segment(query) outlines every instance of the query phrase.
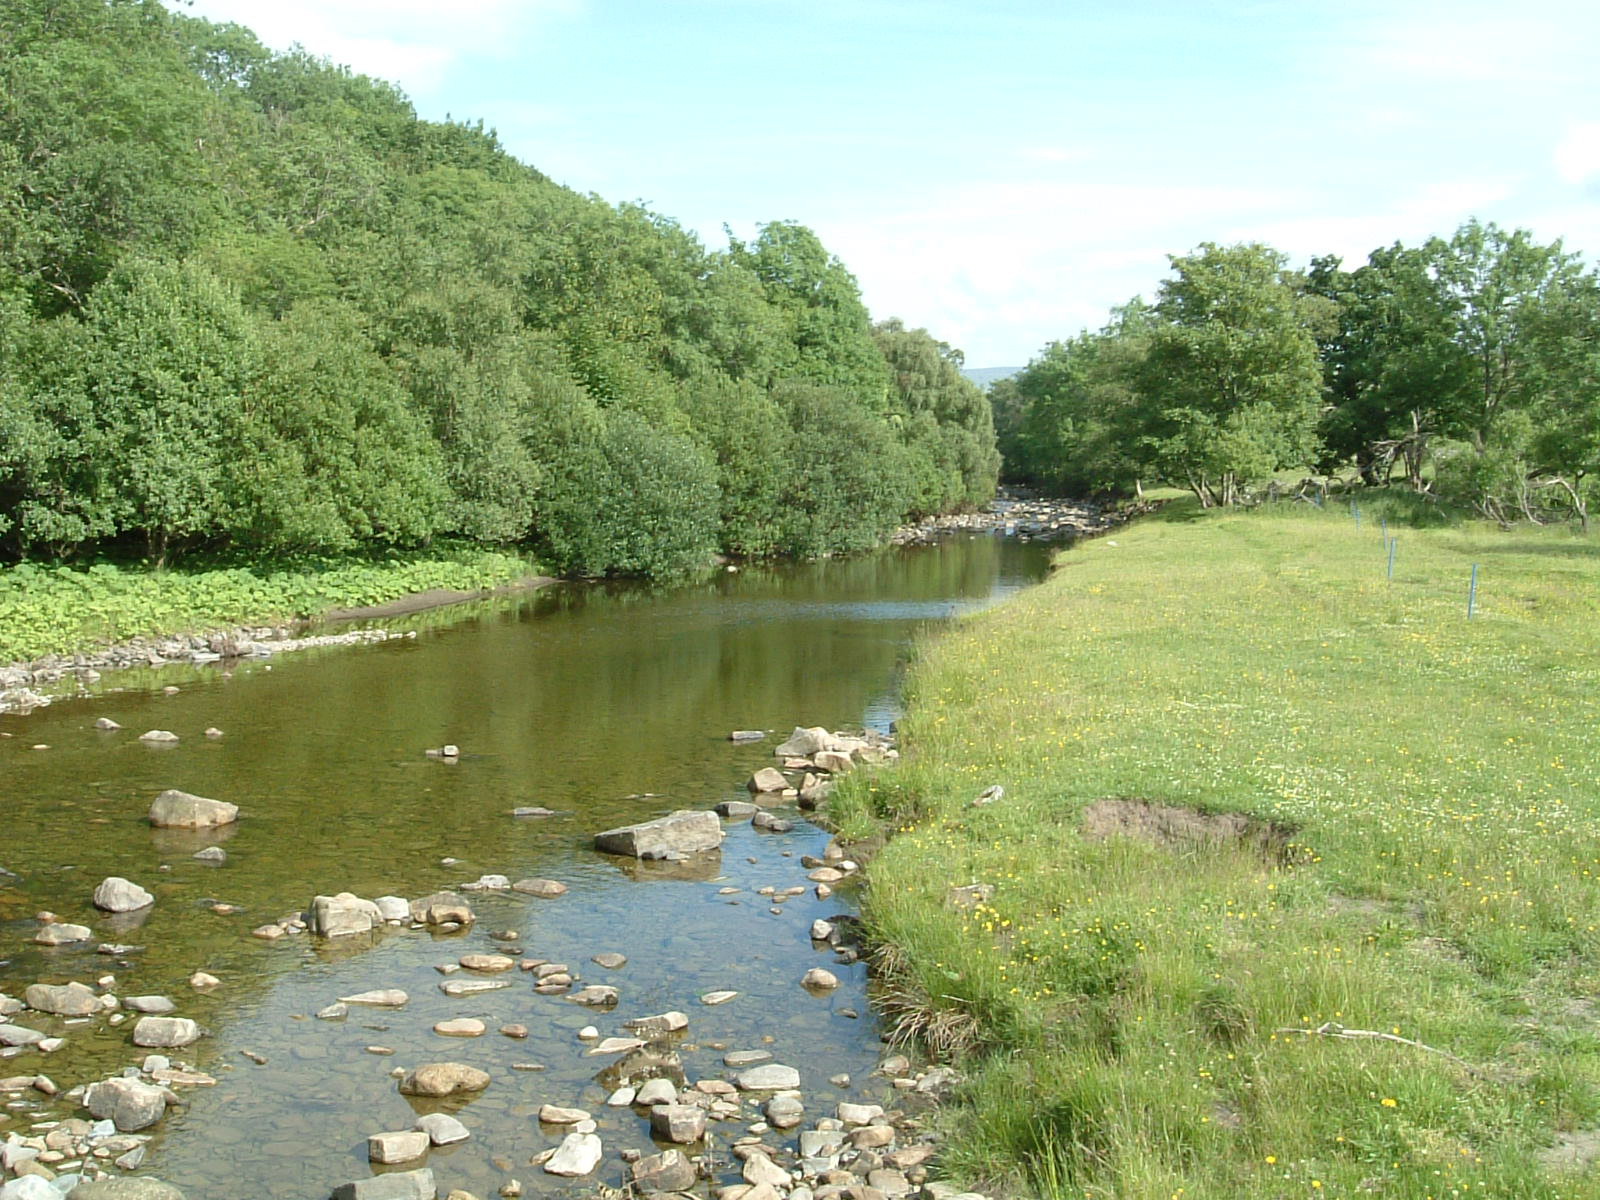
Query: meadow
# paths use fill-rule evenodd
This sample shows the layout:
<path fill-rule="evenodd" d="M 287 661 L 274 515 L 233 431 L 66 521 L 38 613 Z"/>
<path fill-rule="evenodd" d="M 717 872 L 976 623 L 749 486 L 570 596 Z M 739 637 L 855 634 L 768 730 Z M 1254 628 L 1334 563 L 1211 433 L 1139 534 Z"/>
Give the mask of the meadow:
<path fill-rule="evenodd" d="M 0 665 L 85 652 L 131 639 L 314 617 L 335 608 L 365 606 L 432 589 L 474 590 L 509 583 L 537 573 L 525 557 L 468 546 L 409 552 L 394 551 L 360 555 L 307 555 L 248 565 L 203 565 L 182 569 L 158 569 L 105 562 L 83 567 L 20 564 L 0 569 Z"/>
<path fill-rule="evenodd" d="M 1416 527 L 1401 510 L 1366 500 L 1368 512 L 1287 504 L 1205 515 L 1186 504 L 1063 553 L 1050 580 L 926 645 L 912 673 L 900 769 L 852 779 L 833 803 L 846 835 L 891 834 L 871 866 L 867 916 L 878 945 L 878 1002 L 905 1038 L 960 1064 L 966 1081 L 941 1117 L 948 1135 L 941 1170 L 999 1196 L 1114 1198 L 1600 1196 L 1600 915 L 1600 546 L 1563 529 L 1507 531 L 1484 525 Z M 1224 831 L 1191 814 L 1245 814 Z M 1466 612 L 1472 565 L 1478 564 L 1476 610 Z M 1000 800 L 973 803 L 992 784 L 1005 788 Z M 1396 538 L 1392 579 L 1385 537 Z"/>

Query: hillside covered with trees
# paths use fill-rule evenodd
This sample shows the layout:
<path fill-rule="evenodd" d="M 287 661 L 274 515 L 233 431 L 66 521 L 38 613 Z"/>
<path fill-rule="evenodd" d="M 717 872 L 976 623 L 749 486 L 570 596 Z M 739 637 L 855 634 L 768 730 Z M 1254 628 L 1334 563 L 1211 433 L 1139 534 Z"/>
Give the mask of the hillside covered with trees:
<path fill-rule="evenodd" d="M 201 548 L 268 554 L 424 544 L 439 536 L 530 546 L 552 567 L 582 574 L 670 574 L 726 553 L 812 555 L 867 546 L 901 519 L 986 502 L 999 469 L 988 404 L 960 374 L 961 355 L 922 331 L 870 320 L 852 276 L 805 226 L 780 220 L 717 251 L 660 213 L 574 193 L 507 155 L 481 124 L 422 121 L 396 88 L 304 54 L 269 52 L 246 30 L 171 13 L 153 0 L 0 0 L 0 560 L 74 558 L 114 549 L 160 560 Z"/>
<path fill-rule="evenodd" d="M 1114 312 L 1105 328 L 1049 345 L 1024 371 L 990 389 L 1005 462 L 1014 476 L 1073 494 L 1128 494 L 1145 481 L 1189 487 L 1204 505 L 1233 503 L 1281 469 L 1356 469 L 1365 484 L 1399 483 L 1499 520 L 1574 518 L 1586 525 L 1600 475 L 1600 278 L 1560 245 L 1472 221 L 1447 238 L 1377 250 L 1352 271 L 1335 258 L 1314 259 L 1307 271 L 1290 270 L 1285 256 L 1263 245 L 1205 246 L 1175 259 L 1153 306 L 1137 300 Z"/>

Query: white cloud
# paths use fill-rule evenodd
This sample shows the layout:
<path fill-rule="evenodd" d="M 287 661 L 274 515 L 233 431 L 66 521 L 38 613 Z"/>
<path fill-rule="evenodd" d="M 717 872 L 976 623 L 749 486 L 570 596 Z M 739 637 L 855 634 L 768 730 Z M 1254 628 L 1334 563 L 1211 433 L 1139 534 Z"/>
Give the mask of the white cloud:
<path fill-rule="evenodd" d="M 1566 183 L 1582 185 L 1600 176 L 1600 121 L 1570 125 L 1554 150 L 1554 163 L 1558 174 Z"/>
<path fill-rule="evenodd" d="M 451 67 L 468 55 L 526 52 L 526 27 L 543 20 L 576 12 L 581 0 L 454 0 L 446 5 L 433 0 L 197 0 L 179 10 L 214 21 L 238 23 L 252 29 L 264 43 L 277 50 L 298 43 L 314 55 L 325 56 L 360 73 L 395 82 L 412 95 L 428 95 L 440 86 Z"/>

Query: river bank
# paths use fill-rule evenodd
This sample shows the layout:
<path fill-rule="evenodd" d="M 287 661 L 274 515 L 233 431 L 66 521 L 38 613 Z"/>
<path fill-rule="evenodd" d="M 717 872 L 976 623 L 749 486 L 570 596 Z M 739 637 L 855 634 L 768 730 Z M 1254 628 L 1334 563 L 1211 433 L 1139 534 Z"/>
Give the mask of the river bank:
<path fill-rule="evenodd" d="M 912 670 L 898 771 L 844 787 L 833 808 L 844 835 L 894 834 L 872 863 L 865 916 L 877 941 L 877 1002 L 902 1033 L 955 1061 L 970 1078 L 944 1122 L 943 1170 L 986 1191 L 1040 1197 L 1279 1197 L 1285 1194 L 1595 1196 L 1600 1186 L 1586 1169 L 1600 1151 L 1600 1029 L 1591 1002 L 1600 936 L 1600 807 L 1596 801 L 1600 637 L 1592 618 L 1600 565 L 1589 543 L 1558 531 L 1386 529 L 1399 538 L 1392 580 L 1382 532 L 1338 514 L 1277 510 L 1201 517 L 1182 505 L 1109 538 L 1080 543 L 1048 581 L 954 628 Z M 1480 564 L 1475 614 L 1465 612 L 1473 563 Z"/>

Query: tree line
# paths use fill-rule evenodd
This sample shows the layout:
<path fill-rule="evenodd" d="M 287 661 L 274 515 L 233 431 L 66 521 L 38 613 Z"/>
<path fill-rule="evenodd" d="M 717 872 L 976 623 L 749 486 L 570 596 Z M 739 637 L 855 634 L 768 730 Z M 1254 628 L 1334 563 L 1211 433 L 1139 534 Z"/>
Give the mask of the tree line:
<path fill-rule="evenodd" d="M 1600 276 L 1561 246 L 1473 220 L 1449 237 L 1378 249 L 1351 271 L 1337 257 L 1314 258 L 1306 270 L 1290 269 L 1286 256 L 1262 244 L 1205 245 L 1171 260 L 1172 272 L 1150 305 L 1138 299 L 1114 311 L 1104 328 L 1048 345 L 1022 372 L 991 387 L 1000 442 L 1009 475 L 1073 494 L 1126 495 L 1153 481 L 1189 488 L 1204 506 L 1235 503 L 1256 493 L 1277 470 L 1355 471 L 1368 486 L 1395 483 L 1500 521 L 1576 519 L 1586 527 L 1600 477 Z"/>
<path fill-rule="evenodd" d="M 778 220 L 717 250 L 658 212 L 575 193 L 508 155 L 481 123 L 422 121 L 398 89 L 302 52 L 270 52 L 246 29 L 169 12 L 156 0 L 0 0 L 0 562 L 135 550 L 159 561 L 204 548 L 270 554 L 421 544 L 442 536 L 533 547 L 554 568 L 584 574 L 672 574 L 724 553 L 814 555 L 869 546 L 901 519 L 987 502 L 999 467 L 988 402 L 960 373 L 961 354 L 923 331 L 869 319 L 854 278 L 805 226 Z"/>

